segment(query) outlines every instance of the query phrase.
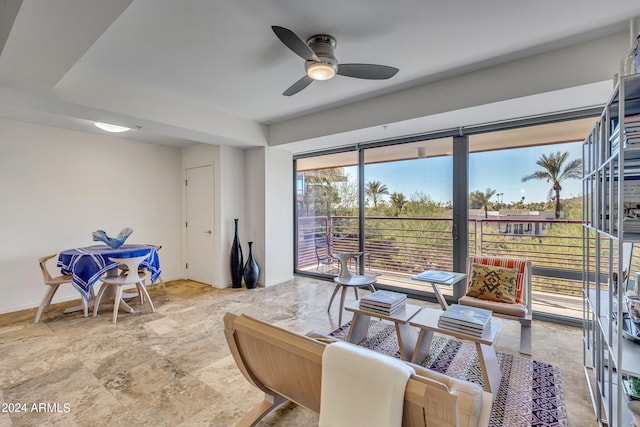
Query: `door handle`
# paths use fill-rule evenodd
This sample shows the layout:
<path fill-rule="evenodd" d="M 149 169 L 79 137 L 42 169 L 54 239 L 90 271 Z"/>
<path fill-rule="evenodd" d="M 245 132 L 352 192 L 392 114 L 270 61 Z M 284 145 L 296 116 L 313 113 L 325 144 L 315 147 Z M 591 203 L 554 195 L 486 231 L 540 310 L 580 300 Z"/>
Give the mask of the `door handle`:
<path fill-rule="evenodd" d="M 206 231 L 203 232 L 206 234 L 207 234 L 211 235 L 212 233 L 212 231 L 210 230 Z"/>

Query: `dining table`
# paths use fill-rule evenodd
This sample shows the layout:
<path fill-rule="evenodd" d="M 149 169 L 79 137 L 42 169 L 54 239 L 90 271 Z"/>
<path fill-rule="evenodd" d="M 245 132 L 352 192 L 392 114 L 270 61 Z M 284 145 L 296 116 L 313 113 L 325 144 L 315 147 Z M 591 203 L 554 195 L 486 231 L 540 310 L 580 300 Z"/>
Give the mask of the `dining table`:
<path fill-rule="evenodd" d="M 94 285 L 103 275 L 116 273 L 119 265 L 118 263 L 110 260 L 110 258 L 129 258 L 141 256 L 148 254 L 147 258 L 141 262 L 141 267 L 148 269 L 151 274 L 151 283 L 155 282 L 161 271 L 156 245 L 138 244 L 125 244 L 115 249 L 103 244 L 64 250 L 59 253 L 57 264 L 63 274 L 72 274 L 72 285 L 80 292 L 87 301 L 91 300 Z M 122 301 L 121 307 L 128 311 L 132 312 L 132 308 Z M 72 308 L 65 311 L 73 311 Z"/>

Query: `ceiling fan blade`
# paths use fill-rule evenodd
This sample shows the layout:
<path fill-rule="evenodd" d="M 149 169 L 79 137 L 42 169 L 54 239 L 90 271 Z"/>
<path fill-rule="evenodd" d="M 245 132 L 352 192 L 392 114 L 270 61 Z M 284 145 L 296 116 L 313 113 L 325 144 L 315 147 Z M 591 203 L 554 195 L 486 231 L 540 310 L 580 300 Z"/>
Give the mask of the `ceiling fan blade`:
<path fill-rule="evenodd" d="M 337 74 L 349 77 L 365 79 L 388 79 L 394 76 L 399 70 L 396 68 L 387 66 L 372 64 L 340 64 L 338 68 Z"/>
<path fill-rule="evenodd" d="M 271 27 L 275 34 L 282 42 L 286 46 L 295 53 L 304 59 L 319 62 L 321 61 L 319 59 L 311 48 L 293 32 L 287 28 L 276 26 Z"/>
<path fill-rule="evenodd" d="M 313 82 L 313 79 L 312 79 L 306 75 L 305 75 L 286 90 L 283 93 L 284 96 L 291 96 L 296 94 L 307 87 L 308 86 Z"/>

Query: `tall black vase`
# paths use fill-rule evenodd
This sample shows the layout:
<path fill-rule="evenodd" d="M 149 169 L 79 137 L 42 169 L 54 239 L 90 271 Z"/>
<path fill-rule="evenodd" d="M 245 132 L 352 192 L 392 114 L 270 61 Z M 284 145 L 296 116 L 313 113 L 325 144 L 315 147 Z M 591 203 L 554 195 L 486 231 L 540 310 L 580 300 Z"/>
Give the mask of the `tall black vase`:
<path fill-rule="evenodd" d="M 243 268 L 243 255 L 241 246 L 239 241 L 238 230 L 238 219 L 234 219 L 235 225 L 235 234 L 231 250 L 230 257 L 230 268 L 232 284 L 232 288 L 242 288 Z"/>
<path fill-rule="evenodd" d="M 257 284 L 260 272 L 259 267 L 253 255 L 252 250 L 252 246 L 253 242 L 248 242 L 249 246 L 249 255 L 246 263 L 244 267 L 244 276 L 245 286 L 249 289 L 254 289 Z"/>

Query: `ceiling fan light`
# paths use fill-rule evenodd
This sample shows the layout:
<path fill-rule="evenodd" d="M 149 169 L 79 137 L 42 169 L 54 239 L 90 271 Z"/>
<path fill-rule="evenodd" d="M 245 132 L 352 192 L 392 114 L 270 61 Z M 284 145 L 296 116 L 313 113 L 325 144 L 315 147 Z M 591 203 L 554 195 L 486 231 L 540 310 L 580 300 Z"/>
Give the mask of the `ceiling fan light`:
<path fill-rule="evenodd" d="M 115 133 L 119 133 L 131 130 L 131 128 L 112 124 L 100 122 L 94 122 L 94 125 L 100 129 L 109 132 Z"/>
<path fill-rule="evenodd" d="M 328 80 L 332 78 L 336 75 L 336 71 L 334 67 L 330 64 L 322 63 L 315 63 L 308 66 L 307 70 L 307 74 L 311 79 L 316 80 Z"/>

